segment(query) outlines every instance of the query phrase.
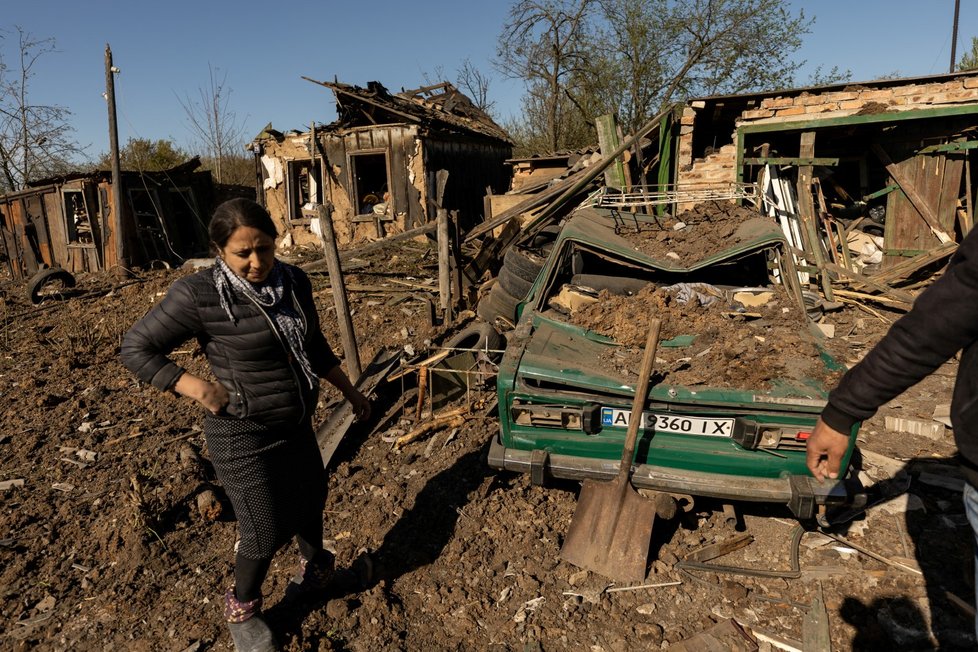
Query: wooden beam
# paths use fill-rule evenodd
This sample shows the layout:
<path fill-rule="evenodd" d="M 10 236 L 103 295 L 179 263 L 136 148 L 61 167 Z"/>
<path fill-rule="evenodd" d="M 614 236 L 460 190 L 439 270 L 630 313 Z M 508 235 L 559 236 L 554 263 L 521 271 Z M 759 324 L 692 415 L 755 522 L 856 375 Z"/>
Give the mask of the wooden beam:
<path fill-rule="evenodd" d="M 943 230 L 936 215 L 919 194 L 914 186 L 902 173 L 883 148 L 877 143 L 872 143 L 870 147 L 883 164 L 892 178 L 900 187 L 912 205 L 942 244 L 953 241 Z"/>
<path fill-rule="evenodd" d="M 830 167 L 839 166 L 840 157 L 824 157 L 820 158 L 814 157 L 809 158 L 795 157 L 754 157 L 752 158 L 746 158 L 742 161 L 744 165 L 778 165 L 803 166 L 801 165 L 814 166 L 816 165 Z"/>
<path fill-rule="evenodd" d="M 739 127 L 737 132 L 746 134 L 795 131 L 857 125 L 901 122 L 911 120 L 938 118 L 978 114 L 978 104 L 971 105 L 940 108 L 898 111 L 886 113 L 847 116 L 836 118 L 824 118 L 799 121 L 793 121 L 784 119 Z"/>
<path fill-rule="evenodd" d="M 816 264 L 820 269 L 825 262 L 822 249 L 822 243 L 819 235 L 815 217 L 814 197 L 812 191 L 812 166 L 808 165 L 798 166 L 797 193 L 798 202 L 797 211 L 806 235 L 811 254 Z M 800 148 L 799 152 L 802 158 L 813 158 L 814 148 L 815 132 L 803 132 L 800 137 Z M 833 301 L 831 281 L 827 274 L 821 272 L 820 277 L 823 294 L 827 300 Z"/>
<path fill-rule="evenodd" d="M 930 264 L 952 255 L 957 249 L 958 245 L 954 243 L 945 243 L 925 253 L 900 262 L 886 270 L 872 276 L 872 278 L 878 282 L 889 284 L 907 278 L 916 271 Z"/>
<path fill-rule="evenodd" d="M 924 154 L 945 153 L 970 150 L 978 148 L 978 140 L 961 141 L 925 147 L 917 151 L 918 154 Z"/>

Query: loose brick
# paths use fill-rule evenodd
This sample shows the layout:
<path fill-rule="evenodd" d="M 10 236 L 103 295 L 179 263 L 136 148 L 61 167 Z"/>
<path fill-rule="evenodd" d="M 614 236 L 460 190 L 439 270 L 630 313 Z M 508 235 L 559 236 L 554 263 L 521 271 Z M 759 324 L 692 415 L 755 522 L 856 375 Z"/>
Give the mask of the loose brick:
<path fill-rule="evenodd" d="M 793 106 L 777 110 L 776 114 L 778 117 L 787 116 L 801 115 L 805 113 L 805 107 L 801 106 Z"/>

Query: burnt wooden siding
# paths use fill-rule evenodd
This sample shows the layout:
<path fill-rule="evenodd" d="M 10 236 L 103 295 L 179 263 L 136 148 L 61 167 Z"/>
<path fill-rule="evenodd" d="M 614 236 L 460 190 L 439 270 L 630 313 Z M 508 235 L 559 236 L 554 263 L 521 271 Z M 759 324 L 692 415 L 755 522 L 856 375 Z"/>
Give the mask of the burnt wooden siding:
<path fill-rule="evenodd" d="M 499 141 L 471 139 L 454 136 L 441 136 L 433 134 L 424 139 L 425 168 L 430 197 L 434 200 L 434 174 L 443 168 L 449 172 L 443 204 L 445 209 L 458 211 L 463 232 L 483 220 L 483 200 L 488 186 L 494 194 L 501 194 L 507 191 L 509 183 L 509 172 L 504 162 L 512 156 L 512 147 Z"/>

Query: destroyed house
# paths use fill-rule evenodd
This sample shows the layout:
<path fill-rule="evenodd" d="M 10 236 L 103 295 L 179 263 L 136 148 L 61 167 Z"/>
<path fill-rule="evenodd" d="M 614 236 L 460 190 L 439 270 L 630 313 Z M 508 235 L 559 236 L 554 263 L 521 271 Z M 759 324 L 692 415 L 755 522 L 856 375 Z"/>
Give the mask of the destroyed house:
<path fill-rule="evenodd" d="M 508 188 L 509 171 L 503 163 L 512 154 L 512 143 L 505 131 L 452 85 L 445 83 L 394 94 L 375 81 L 364 88 L 336 82 L 315 82 L 334 91 L 338 119 L 329 125 L 315 126 L 303 133 L 282 134 L 267 127 L 251 144 L 258 163 L 260 197 L 287 243 L 300 245 L 318 241 L 317 205 L 331 204 L 334 229 L 339 244 L 388 236 L 433 222 L 440 194 L 440 207 L 457 212 L 462 229 L 479 221 L 483 214 L 483 197 L 487 192 L 502 193 Z"/>
<path fill-rule="evenodd" d="M 58 267 L 74 273 L 114 269 L 118 264 L 120 242 L 128 264 L 134 267 L 147 266 L 159 261 L 168 264 L 179 264 L 188 258 L 205 255 L 208 251 L 207 219 L 217 199 L 210 172 L 197 170 L 201 162 L 196 158 L 168 170 L 156 172 L 123 171 L 121 175 L 122 192 L 121 231 L 117 233 L 111 171 L 79 172 L 33 182 L 26 188 L 0 197 L 0 234 L 4 263 L 14 279 L 30 277 L 40 269 Z"/>
<path fill-rule="evenodd" d="M 882 269 L 915 267 L 945 259 L 973 224 L 978 171 L 972 151 L 978 146 L 978 70 L 917 78 L 892 79 L 730 96 L 713 96 L 687 101 L 682 112 L 671 172 L 678 195 L 702 185 L 756 183 L 780 214 L 800 215 L 801 223 L 793 245 L 807 250 L 818 263 L 840 263 L 850 268 L 848 245 L 850 231 L 858 230 L 882 239 Z M 810 246 L 818 238 L 823 246 Z M 920 264 L 909 262 L 920 256 Z"/>

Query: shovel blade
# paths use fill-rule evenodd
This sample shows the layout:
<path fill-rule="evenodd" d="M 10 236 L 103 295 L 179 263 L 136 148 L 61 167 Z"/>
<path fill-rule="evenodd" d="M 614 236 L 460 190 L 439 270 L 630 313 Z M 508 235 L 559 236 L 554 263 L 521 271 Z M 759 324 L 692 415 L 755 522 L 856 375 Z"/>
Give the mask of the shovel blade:
<path fill-rule="evenodd" d="M 561 558 L 579 567 L 593 571 L 613 580 L 635 582 L 645 579 L 651 535 L 656 511 L 654 502 L 639 495 L 627 481 L 599 482 L 587 479 L 583 485 L 573 519 L 561 550 Z"/>

